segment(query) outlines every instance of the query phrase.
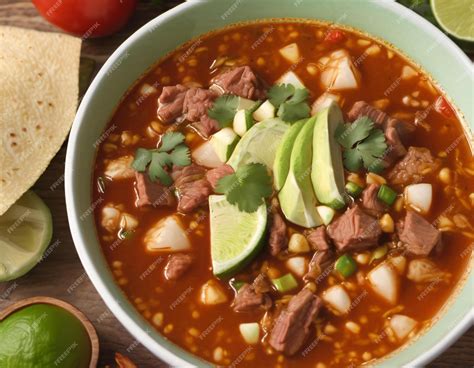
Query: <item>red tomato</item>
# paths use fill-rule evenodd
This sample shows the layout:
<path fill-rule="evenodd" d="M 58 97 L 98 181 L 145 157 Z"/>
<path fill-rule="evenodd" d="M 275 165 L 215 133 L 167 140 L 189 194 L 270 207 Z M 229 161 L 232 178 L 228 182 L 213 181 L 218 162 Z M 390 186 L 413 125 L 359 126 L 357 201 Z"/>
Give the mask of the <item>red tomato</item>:
<path fill-rule="evenodd" d="M 435 110 L 439 113 L 448 118 L 450 118 L 454 116 L 454 112 L 452 108 L 449 103 L 448 103 L 444 97 L 439 96 L 435 102 Z"/>
<path fill-rule="evenodd" d="M 137 0 L 33 0 L 32 2 L 46 20 L 67 32 L 84 38 L 106 36 L 115 32 L 125 25 L 136 7 Z"/>
<path fill-rule="evenodd" d="M 333 43 L 338 43 L 344 40 L 345 39 L 345 35 L 344 32 L 338 29 L 329 29 L 329 30 L 326 34 L 324 41 L 327 41 Z"/>

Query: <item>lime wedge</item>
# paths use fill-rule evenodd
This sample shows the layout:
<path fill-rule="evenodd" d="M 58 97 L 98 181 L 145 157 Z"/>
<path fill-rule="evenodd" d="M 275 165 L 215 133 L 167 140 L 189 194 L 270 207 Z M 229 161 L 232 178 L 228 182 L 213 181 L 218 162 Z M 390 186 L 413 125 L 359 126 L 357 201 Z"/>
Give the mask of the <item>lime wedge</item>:
<path fill-rule="evenodd" d="M 49 209 L 40 198 L 33 191 L 28 191 L 5 213 L 0 218 L 0 282 L 15 279 L 25 274 L 29 271 L 39 262 L 51 239 L 52 235 L 52 217 Z"/>
<path fill-rule="evenodd" d="M 472 0 L 431 0 L 432 9 L 436 19 L 442 28 L 451 35 L 459 39 L 470 41 L 474 41 L 474 4 Z"/>
<path fill-rule="evenodd" d="M 213 195 L 209 196 L 210 218 L 211 240 L 211 255 L 214 274 L 219 277 L 226 277 L 230 276 L 247 265 L 259 251 L 263 245 L 263 240 L 265 233 L 267 218 L 267 211 L 266 204 L 262 204 L 254 213 L 241 212 L 238 208 L 227 201 L 224 195 Z"/>
<path fill-rule="evenodd" d="M 227 164 L 236 169 L 240 166 L 250 163 L 262 163 L 272 170 L 276 151 L 283 136 L 290 126 L 281 120 L 276 118 L 272 118 L 263 121 L 254 125 L 244 134 L 234 150 Z"/>

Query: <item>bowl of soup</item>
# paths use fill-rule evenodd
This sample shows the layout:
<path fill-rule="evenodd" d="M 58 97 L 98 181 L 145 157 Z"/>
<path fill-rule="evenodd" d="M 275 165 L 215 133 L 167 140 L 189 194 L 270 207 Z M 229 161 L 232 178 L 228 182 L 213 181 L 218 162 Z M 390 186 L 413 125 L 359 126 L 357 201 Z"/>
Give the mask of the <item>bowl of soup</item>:
<path fill-rule="evenodd" d="M 439 354 L 469 327 L 472 314 L 472 247 L 474 236 L 474 166 L 472 136 L 472 66 L 466 56 L 436 28 L 396 3 L 373 3 L 297 1 L 277 5 L 264 0 L 251 3 L 219 1 L 185 3 L 146 24 L 114 52 L 93 82 L 79 108 L 69 142 L 66 164 L 66 191 L 68 216 L 76 248 L 88 275 L 110 309 L 137 340 L 163 361 L 176 366 L 226 365 L 292 367 L 355 366 L 365 364 L 392 366 L 424 364 Z"/>

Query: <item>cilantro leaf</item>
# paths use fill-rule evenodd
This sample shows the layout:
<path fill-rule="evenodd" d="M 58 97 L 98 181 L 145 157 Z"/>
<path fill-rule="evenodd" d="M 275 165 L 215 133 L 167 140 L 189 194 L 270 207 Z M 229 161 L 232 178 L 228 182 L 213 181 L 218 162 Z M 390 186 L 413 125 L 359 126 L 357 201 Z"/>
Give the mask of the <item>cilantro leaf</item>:
<path fill-rule="evenodd" d="M 267 94 L 269 100 L 274 107 L 277 108 L 295 93 L 295 89 L 293 85 L 289 84 L 278 84 L 280 85 L 275 85 L 271 87 Z"/>
<path fill-rule="evenodd" d="M 306 118 L 310 116 L 310 108 L 308 104 L 304 102 L 299 102 L 295 103 L 290 101 L 283 103 L 279 108 L 277 114 L 282 120 L 288 122 L 292 122 Z"/>
<path fill-rule="evenodd" d="M 251 163 L 238 168 L 235 173 L 224 177 L 219 180 L 215 189 L 216 193 L 225 194 L 228 201 L 232 204 L 237 205 L 240 211 L 251 213 L 256 211 L 263 202 L 265 198 L 269 197 L 272 193 L 272 180 L 270 175 L 268 174 L 266 166 L 256 163 Z"/>
<path fill-rule="evenodd" d="M 370 168 L 373 164 L 379 162 L 383 156 L 387 148 L 387 145 L 385 141 L 385 136 L 381 129 L 374 129 L 366 139 L 357 145 L 357 148 L 361 155 L 363 161 L 366 168 Z"/>
<path fill-rule="evenodd" d="M 373 128 L 374 124 L 370 118 L 365 116 L 359 118 L 351 124 L 347 124 L 341 125 L 336 129 L 335 135 L 336 139 L 343 147 L 347 149 L 351 148 L 358 142 L 363 140 L 369 136 L 370 132 Z"/>
<path fill-rule="evenodd" d="M 344 149 L 343 156 L 344 162 L 344 166 L 350 171 L 354 172 L 358 171 L 362 168 L 362 164 L 363 164 L 362 158 L 357 148 L 350 148 L 345 150 Z"/>
<path fill-rule="evenodd" d="M 166 166 L 169 162 L 169 156 L 167 153 L 159 152 L 152 152 L 151 154 L 152 158 L 149 167 L 149 176 L 152 181 L 156 181 L 159 180 L 163 185 L 167 186 L 171 185 L 173 181 L 169 174 L 164 170 L 164 166 Z"/>
<path fill-rule="evenodd" d="M 174 148 L 170 155 L 170 159 L 172 163 L 173 164 L 177 166 L 187 166 L 191 164 L 190 152 L 189 148 L 185 145 L 181 144 Z"/>
<path fill-rule="evenodd" d="M 300 89 L 296 89 L 293 95 L 288 102 L 297 103 L 306 102 L 309 96 L 309 91 L 305 88 L 298 88 Z"/>
<path fill-rule="evenodd" d="M 161 137 L 161 141 L 160 146 L 158 150 L 160 152 L 167 152 L 171 150 L 177 146 L 178 145 L 184 142 L 185 138 L 185 137 L 182 133 L 178 132 L 170 132 L 165 134 Z"/>
<path fill-rule="evenodd" d="M 152 158 L 151 151 L 143 148 L 138 148 L 136 151 L 135 155 L 134 160 L 132 163 L 132 168 L 139 172 L 141 172 L 145 171 Z"/>
<path fill-rule="evenodd" d="M 236 111 L 238 104 L 238 96 L 230 95 L 224 95 L 219 97 L 215 100 L 213 105 L 208 111 L 208 116 L 213 119 L 217 120 L 222 128 L 230 126 L 236 113 Z"/>

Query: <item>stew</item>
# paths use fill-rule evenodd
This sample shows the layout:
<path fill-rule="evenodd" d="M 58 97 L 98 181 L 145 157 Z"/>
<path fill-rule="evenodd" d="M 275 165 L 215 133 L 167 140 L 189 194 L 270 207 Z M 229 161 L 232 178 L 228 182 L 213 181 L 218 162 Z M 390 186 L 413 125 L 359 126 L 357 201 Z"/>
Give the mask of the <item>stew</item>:
<path fill-rule="evenodd" d="M 255 367 L 345 367 L 379 359 L 407 342 L 431 324 L 462 278 L 470 258 L 474 237 L 474 159 L 459 117 L 441 91 L 423 71 L 390 46 L 354 30 L 318 22 L 277 20 L 237 25 L 205 35 L 182 46 L 158 62 L 125 96 L 102 136 L 96 160 L 93 203 L 100 242 L 117 282 L 140 313 L 172 342 L 214 364 Z"/>

